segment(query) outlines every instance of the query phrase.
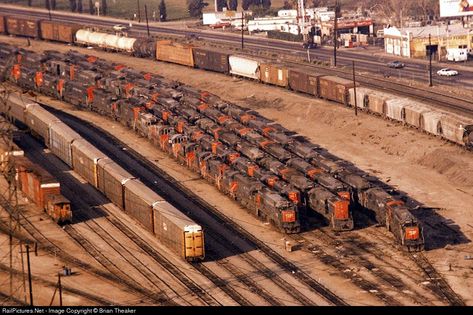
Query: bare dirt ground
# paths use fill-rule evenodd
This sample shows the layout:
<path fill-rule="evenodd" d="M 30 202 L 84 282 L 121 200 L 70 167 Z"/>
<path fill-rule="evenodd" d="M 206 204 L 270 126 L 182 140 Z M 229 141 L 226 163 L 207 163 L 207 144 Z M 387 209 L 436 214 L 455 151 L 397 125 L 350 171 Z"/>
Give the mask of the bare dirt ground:
<path fill-rule="evenodd" d="M 445 141 L 395 123 L 362 113 L 355 117 L 352 110 L 336 104 L 293 93 L 279 88 L 266 86 L 253 82 L 174 65 L 84 49 L 73 48 L 81 51 L 128 65 L 140 70 L 150 71 L 214 93 L 225 99 L 256 110 L 286 127 L 298 132 L 342 158 L 351 161 L 360 168 L 382 179 L 432 209 L 413 211 L 424 224 L 427 247 L 426 255 L 438 271 L 444 276 L 455 291 L 462 296 L 467 304 L 473 305 L 472 285 L 473 267 L 473 247 L 470 241 L 473 237 L 473 220 L 470 213 L 473 209 L 473 166 L 472 153 Z M 369 294 L 347 292 L 349 283 L 342 279 L 332 286 L 340 286 L 336 293 L 344 296 L 349 293 L 348 302 L 367 304 L 377 304 Z M 196 183 L 195 190 L 212 203 L 222 200 L 217 193 L 198 181 L 188 183 Z M 38 51 L 46 49 L 67 50 L 72 47 L 32 41 L 33 49 Z M 263 231 L 262 224 L 242 215 L 235 219 L 247 221 L 257 230 Z M 0 37 L 2 41 L 23 45 L 27 40 L 4 37 Z M 333 278 L 325 272 L 317 272 L 323 283 L 332 283 Z M 176 166 L 169 169 L 171 175 L 182 173 L 182 168 Z M 309 263 L 309 258 L 300 256 L 302 264 Z M 282 240 L 272 239 L 276 246 Z M 326 267 L 320 267 L 317 271 L 326 271 Z M 296 252 L 294 257 L 305 254 Z M 150 158 L 155 159 L 154 153 Z"/>

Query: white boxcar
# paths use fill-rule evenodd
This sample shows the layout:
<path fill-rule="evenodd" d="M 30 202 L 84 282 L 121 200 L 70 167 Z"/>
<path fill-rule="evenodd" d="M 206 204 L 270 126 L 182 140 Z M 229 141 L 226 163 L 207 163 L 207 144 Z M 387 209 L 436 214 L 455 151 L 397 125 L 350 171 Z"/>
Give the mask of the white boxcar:
<path fill-rule="evenodd" d="M 375 92 L 371 89 L 362 87 L 357 87 L 356 90 L 356 104 L 358 108 L 365 108 L 369 105 L 367 103 L 368 96 L 369 94 Z M 349 105 L 353 106 L 354 108 L 355 104 L 355 89 L 350 87 L 349 92 Z"/>
<path fill-rule="evenodd" d="M 382 115 L 385 113 L 386 101 L 392 99 L 396 98 L 396 96 L 391 94 L 378 91 L 373 91 L 373 93 L 368 94 L 368 107 L 371 112 L 376 113 Z"/>
<path fill-rule="evenodd" d="M 434 135 L 441 135 L 441 118 L 444 114 L 444 113 L 431 110 L 433 111 L 428 111 L 423 113 L 422 115 L 421 122 L 421 128 L 425 131 Z"/>
<path fill-rule="evenodd" d="M 71 145 L 73 141 L 77 139 L 81 139 L 82 137 L 63 122 L 56 122 L 50 125 L 49 132 L 49 141 L 48 146 L 50 150 L 64 162 L 72 168 L 72 152 Z"/>
<path fill-rule="evenodd" d="M 39 135 L 43 139 L 45 144 L 49 143 L 49 129 L 52 124 L 56 122 L 60 122 L 60 119 L 54 115 L 50 113 L 45 109 L 38 104 L 28 106 L 25 115 L 25 123 L 30 129 L 34 134 Z"/>
<path fill-rule="evenodd" d="M 250 58 L 245 56 L 229 55 L 230 73 L 232 74 L 258 80 L 260 79 L 260 68 L 261 60 L 254 58 Z"/>
<path fill-rule="evenodd" d="M 397 98 L 393 99 L 390 99 L 386 100 L 385 115 L 389 118 L 399 121 L 404 121 L 403 116 L 404 111 L 404 107 L 408 105 L 411 101 L 409 99 L 405 98 Z"/>
<path fill-rule="evenodd" d="M 421 123 L 422 117 L 424 112 L 428 112 L 433 110 L 432 108 L 428 107 L 428 106 L 418 102 L 411 102 L 411 103 L 405 106 L 404 108 L 403 119 L 405 123 L 411 126 L 413 126 L 417 128 L 421 128 Z"/>
<path fill-rule="evenodd" d="M 473 124 L 473 120 L 462 117 L 452 114 L 447 114 L 441 117 L 442 136 L 447 139 L 458 144 L 465 145 L 464 139 L 466 130 L 465 127 Z"/>

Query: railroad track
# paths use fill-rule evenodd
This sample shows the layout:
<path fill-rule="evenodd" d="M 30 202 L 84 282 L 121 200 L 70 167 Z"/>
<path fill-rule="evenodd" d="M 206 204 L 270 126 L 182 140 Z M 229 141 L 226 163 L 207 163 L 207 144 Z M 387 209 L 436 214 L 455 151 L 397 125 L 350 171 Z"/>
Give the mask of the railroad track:
<path fill-rule="evenodd" d="M 428 287 L 439 299 L 446 301 L 449 305 L 456 306 L 461 306 L 466 304 L 461 297 L 456 293 L 453 290 L 448 284 L 444 277 L 438 273 L 425 256 L 424 254 L 420 253 L 410 254 L 412 253 L 406 253 L 406 258 L 409 258 L 418 266 L 420 273 L 430 279 L 431 283 Z M 356 238 L 351 237 L 350 239 L 354 242 L 354 246 L 357 248 L 370 253 L 374 255 L 378 258 L 389 256 L 389 254 L 380 249 L 375 246 L 366 246 L 361 242 L 356 241 Z M 364 236 L 354 230 L 358 237 L 366 239 L 366 233 L 369 233 L 370 237 L 377 238 L 382 243 L 384 247 L 396 247 L 393 243 L 389 241 L 390 237 L 381 232 L 369 232 L 365 231 Z M 412 275 L 411 269 L 408 273 L 404 273 L 407 277 Z M 366 215 L 362 215 L 369 220 Z M 418 281 L 418 278 L 413 280 Z"/>
<path fill-rule="evenodd" d="M 431 304 L 431 300 L 418 292 L 414 295 L 407 293 L 410 289 L 409 285 L 399 278 L 401 271 L 399 271 L 399 266 L 391 265 L 384 260 L 385 255 L 381 255 L 373 250 L 373 246 L 366 246 L 366 244 L 356 239 L 353 232 L 345 232 L 335 238 L 332 232 L 319 229 L 308 233 L 315 238 L 327 244 L 332 248 L 336 248 L 337 256 L 346 257 L 350 262 L 350 266 L 353 263 L 364 268 L 375 277 L 379 279 L 387 285 L 397 290 L 398 294 L 402 295 L 411 300 L 418 305 L 427 305 Z M 370 259 L 365 257 L 366 253 L 382 263 L 373 263 Z M 395 268 L 395 274 L 391 273 L 384 268 L 385 263 L 387 267 Z M 308 242 L 309 251 L 312 242 L 304 237 L 304 241 Z M 379 288 L 373 290 L 383 291 Z M 416 283 L 422 280 L 417 279 Z"/>
<path fill-rule="evenodd" d="M 105 305 L 109 306 L 114 305 L 120 305 L 122 304 L 100 297 L 95 295 L 68 285 L 62 284 L 62 291 L 70 293 L 79 296 L 84 297 L 90 301 L 98 304 L 96 305 Z M 54 288 L 57 286 L 57 283 L 53 281 L 49 281 L 42 278 L 38 276 L 32 275 L 32 279 L 34 282 L 41 283 L 49 287 Z M 5 265 L 0 263 L 0 270 L 6 272 L 10 272 L 11 269 Z M 23 273 L 13 268 L 13 273 L 17 276 L 23 276 Z M 19 304 L 22 305 L 27 305 L 25 304 Z"/>
<path fill-rule="evenodd" d="M 366 84 L 367 86 L 380 89 L 404 96 L 409 96 L 418 100 L 435 104 L 445 109 L 452 109 L 463 113 L 473 117 L 473 100 L 455 96 L 455 95 L 443 93 L 436 89 L 427 89 L 416 87 L 386 79 L 381 76 L 377 76 L 373 74 L 368 75 L 358 74 L 357 77 L 359 82 Z M 201 33 L 199 32 L 151 26 L 150 31 L 167 35 L 176 35 L 183 36 L 190 33 L 198 35 L 218 43 L 222 42 L 222 36 L 227 38 L 224 43 L 233 47 L 239 47 L 240 44 L 235 42 L 235 38 L 224 34 Z M 117 24 L 118 20 L 112 21 L 105 19 L 98 20 L 93 17 L 87 16 L 78 16 L 64 15 L 54 11 L 53 16 L 57 21 L 83 23 L 88 20 L 87 25 L 96 25 L 110 27 Z M 285 47 L 268 46 L 267 41 L 262 45 L 259 39 L 246 38 L 247 44 L 255 48 L 259 51 L 270 49 L 273 54 L 275 50 L 281 55 L 293 56 L 288 53 L 288 50 L 294 50 L 298 52 L 305 52 L 294 46 L 289 48 L 288 43 L 275 42 Z M 352 75 L 351 71 L 340 68 L 324 67 L 306 63 L 296 63 L 288 61 L 286 63 L 290 64 L 303 65 L 327 72 L 331 74 L 336 74 L 347 79 L 352 79 Z M 48 18 L 48 12 L 27 11 L 29 15 L 41 18 Z M 5 8 L 1 8 L 7 13 L 17 14 L 26 11 L 26 9 Z M 146 31 L 146 25 L 135 24 L 134 27 L 140 33 Z"/>
<path fill-rule="evenodd" d="M 27 306 L 30 304 L 28 304 L 24 301 L 18 299 L 14 297 L 7 295 L 2 292 L 0 292 L 0 305 L 4 306 L 8 306 L 8 302 L 9 302 L 13 305 L 18 306 Z"/>
<path fill-rule="evenodd" d="M 56 110 L 45 104 L 41 104 L 49 110 L 60 117 L 87 140 L 96 146 L 123 167 L 133 174 L 137 175 L 144 183 L 170 201 L 178 208 L 193 208 L 197 211 L 202 211 L 218 223 L 220 227 L 224 227 L 230 231 L 233 235 L 237 235 L 240 239 L 244 240 L 251 246 L 260 250 L 281 268 L 306 285 L 310 290 L 319 295 L 332 304 L 337 305 L 348 305 L 343 300 L 294 264 L 279 254 L 254 236 L 242 229 L 234 222 L 197 196 L 193 192 L 186 188 L 138 153 L 104 130 L 69 114 Z M 122 153 L 130 158 L 136 165 L 128 165 L 124 162 Z M 226 239 L 227 237 L 215 229 L 210 232 L 215 234 L 219 239 Z M 165 189 L 157 187 L 163 185 L 156 185 L 156 179 L 165 184 Z M 136 174 L 138 167 L 144 170 L 141 174 Z M 192 213 L 186 213 L 195 220 Z M 205 229 L 209 234 L 209 228 Z"/>
<path fill-rule="evenodd" d="M 411 255 L 412 260 L 427 274 L 429 278 L 435 285 L 430 288 L 435 291 L 438 296 L 443 296 L 445 300 L 449 302 L 450 305 L 455 306 L 464 306 L 466 305 L 462 298 L 456 293 L 452 289 L 447 282 L 436 270 L 428 260 L 422 253 L 417 253 Z"/>
<path fill-rule="evenodd" d="M 111 273 L 96 268 L 87 263 L 83 262 L 80 260 L 67 253 L 61 248 L 51 241 L 23 214 L 19 212 L 19 223 L 24 230 L 39 244 L 43 250 L 50 254 L 58 257 L 71 266 L 75 266 L 87 272 L 92 273 L 106 280 L 125 286 L 135 293 L 145 297 L 150 303 L 161 303 L 162 301 L 152 298 L 152 295 L 140 286 L 137 286 L 132 282 L 122 279 Z M 4 197 L 0 195 L 0 206 L 11 214 L 12 210 L 10 205 Z"/>
<path fill-rule="evenodd" d="M 119 224 L 117 219 L 112 213 L 102 206 L 90 207 L 89 204 L 101 204 L 100 200 L 96 200 L 85 191 L 81 186 L 73 182 L 71 175 L 66 174 L 56 167 L 44 156 L 36 149 L 40 145 L 28 137 L 28 140 L 22 140 L 28 149 L 25 148 L 25 153 L 34 155 L 36 161 L 40 161 L 44 168 L 51 172 L 51 173 L 62 182 L 61 188 L 75 204 L 74 218 L 88 227 L 92 234 L 96 234 L 102 240 L 120 256 L 156 289 L 146 289 L 150 295 L 157 299 L 161 300 L 164 305 L 175 305 L 171 298 L 164 292 L 158 283 L 166 285 L 177 297 L 181 295 L 170 286 L 154 271 L 140 260 L 125 246 L 120 242 L 114 234 L 99 224 L 95 218 L 102 218 L 113 225 L 119 233 L 124 235 L 132 241 L 142 246 L 146 242 L 142 240 L 138 241 L 138 236 L 135 234 L 132 235 L 130 229 L 123 224 Z M 103 248 L 97 246 L 89 241 L 90 237 L 86 238 L 72 225 L 65 226 L 65 231 L 90 253 L 98 261 L 114 274 L 122 274 L 122 277 L 128 278 L 138 286 L 143 286 L 143 283 L 138 282 L 128 273 L 123 270 L 109 257 L 102 253 Z M 204 290 L 194 283 L 169 261 L 156 255 L 152 258 L 161 265 L 176 278 L 183 283 L 185 287 L 198 296 L 205 304 L 213 306 L 220 305 L 215 299 L 209 296 Z M 180 299 L 185 303 L 191 305 L 184 299 Z M 84 209 L 88 209 L 87 213 L 84 213 Z M 81 196 L 79 199 L 73 196 Z M 104 218 L 103 214 L 108 214 Z M 111 221 L 113 217 L 114 222 Z"/>
<path fill-rule="evenodd" d="M 402 305 L 399 301 L 388 295 L 381 289 L 379 285 L 365 279 L 352 270 L 340 260 L 334 256 L 329 254 L 319 246 L 313 243 L 303 236 L 299 234 L 291 235 L 292 239 L 301 244 L 307 244 L 305 250 L 315 256 L 323 263 L 336 269 L 344 276 L 352 281 L 357 286 L 363 290 L 372 294 L 389 306 L 398 306 Z"/>

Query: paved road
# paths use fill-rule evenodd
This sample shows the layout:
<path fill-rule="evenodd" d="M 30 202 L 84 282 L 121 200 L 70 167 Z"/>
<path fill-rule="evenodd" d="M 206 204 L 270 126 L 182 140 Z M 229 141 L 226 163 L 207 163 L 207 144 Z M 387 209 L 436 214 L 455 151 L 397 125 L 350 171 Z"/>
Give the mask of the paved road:
<path fill-rule="evenodd" d="M 390 69 L 385 64 L 396 59 L 383 54 L 380 49 L 371 47 L 365 49 L 356 47 L 356 51 L 348 51 L 343 48 L 337 52 L 337 65 L 351 67 L 352 60 L 356 60 L 356 67 L 359 72 L 387 75 L 391 77 L 406 78 L 410 80 L 415 80 L 429 84 L 428 64 L 424 61 L 410 59 L 402 61 L 407 65 L 404 69 Z M 150 26 L 150 32 L 178 35 L 189 35 L 193 34 L 204 40 L 228 42 L 238 44 L 242 41 L 239 35 L 220 32 L 206 32 L 196 30 L 176 29 L 158 26 Z M 459 68 L 460 75 L 453 77 L 440 77 L 435 73 L 446 65 L 433 61 L 433 81 L 434 85 L 444 84 L 442 85 L 461 86 L 468 88 L 473 88 L 473 68 L 471 61 Z M 268 48 L 275 52 L 282 52 L 307 56 L 307 51 L 303 49 L 300 44 L 246 36 L 245 41 L 245 47 Z M 55 20 L 110 27 L 120 22 L 119 19 L 98 17 L 89 15 L 74 15 L 58 12 L 52 12 L 52 16 Z M 47 11 L 30 10 L 26 8 L 1 7 L 4 14 L 28 15 L 48 19 Z M 333 47 L 324 47 L 310 50 L 311 59 L 318 59 L 324 61 L 331 62 L 333 55 Z M 146 25 L 135 23 L 131 29 L 131 34 L 146 34 Z M 128 25 L 129 20 L 121 20 L 123 24 Z"/>

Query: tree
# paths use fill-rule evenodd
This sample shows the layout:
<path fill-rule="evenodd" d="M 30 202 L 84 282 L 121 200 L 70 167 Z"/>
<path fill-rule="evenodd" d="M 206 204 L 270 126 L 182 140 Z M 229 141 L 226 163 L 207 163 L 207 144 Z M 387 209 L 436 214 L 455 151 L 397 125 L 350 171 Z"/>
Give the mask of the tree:
<path fill-rule="evenodd" d="M 31 7 L 32 5 L 32 0 L 28 0 L 27 5 Z"/>
<path fill-rule="evenodd" d="M 159 7 L 159 11 L 160 15 L 159 19 L 161 22 L 165 22 L 167 19 L 167 14 L 165 0 L 161 0 Z"/>
<path fill-rule="evenodd" d="M 82 13 L 83 11 L 82 0 L 77 0 L 77 11 L 78 13 Z"/>
<path fill-rule="evenodd" d="M 107 15 L 107 2 L 106 0 L 102 0 L 102 2 L 100 10 L 102 15 Z"/>
<path fill-rule="evenodd" d="M 50 10 L 51 9 L 50 4 L 50 0 L 45 0 L 45 6 L 47 10 Z"/>
<path fill-rule="evenodd" d="M 93 15 L 95 14 L 95 8 L 92 0 L 89 0 L 89 12 L 92 16 Z"/>
<path fill-rule="evenodd" d="M 56 0 L 50 0 L 51 11 L 52 10 L 56 10 Z"/>
<path fill-rule="evenodd" d="M 284 0 L 283 9 L 288 10 L 293 8 L 293 4 L 288 0 Z"/>
<path fill-rule="evenodd" d="M 271 0 L 261 0 L 261 4 L 262 6 L 265 10 L 269 10 L 271 6 Z"/>
<path fill-rule="evenodd" d="M 225 0 L 217 0 L 217 11 L 221 12 L 222 10 L 223 12 L 223 8 L 228 8 L 227 1 Z"/>
<path fill-rule="evenodd" d="M 188 0 L 188 10 L 191 17 L 201 17 L 202 13 L 202 9 L 206 6 L 208 6 L 208 3 L 207 3 L 202 0 Z"/>
<path fill-rule="evenodd" d="M 327 4 L 327 0 L 312 0 L 312 7 L 316 8 L 318 7 L 325 6 Z"/>
<path fill-rule="evenodd" d="M 253 0 L 242 0 L 242 6 L 243 10 L 246 10 L 244 11 L 248 10 L 251 5 L 255 3 L 254 2 Z"/>
<path fill-rule="evenodd" d="M 70 4 L 70 8 L 71 12 L 75 12 L 77 7 L 76 2 L 76 0 L 69 0 Z"/>
<path fill-rule="evenodd" d="M 238 7 L 238 0 L 229 0 L 229 10 L 236 11 Z"/>

